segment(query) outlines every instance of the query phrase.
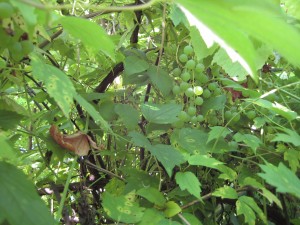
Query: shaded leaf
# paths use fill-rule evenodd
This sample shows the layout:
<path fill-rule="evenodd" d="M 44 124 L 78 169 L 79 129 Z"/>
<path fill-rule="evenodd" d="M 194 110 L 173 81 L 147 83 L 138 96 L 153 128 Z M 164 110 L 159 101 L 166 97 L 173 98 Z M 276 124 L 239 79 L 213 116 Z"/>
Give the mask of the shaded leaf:
<path fill-rule="evenodd" d="M 220 179 L 228 180 L 233 181 L 237 178 L 237 172 L 234 170 L 224 165 L 218 165 L 217 169 L 223 173 L 220 175 L 219 176 Z"/>
<path fill-rule="evenodd" d="M 151 146 L 149 149 L 151 153 L 152 154 L 160 161 L 165 168 L 169 176 L 171 177 L 172 173 L 172 169 L 177 165 L 179 166 L 181 163 L 185 162 L 184 156 L 178 151 L 173 147 L 171 145 L 157 144 L 158 145 Z"/>
<path fill-rule="evenodd" d="M 140 73 L 145 71 L 149 68 L 149 64 L 144 60 L 136 56 L 131 55 L 131 56 L 126 57 L 124 63 L 124 73 L 127 75 L 133 75 L 137 73 Z"/>
<path fill-rule="evenodd" d="M 256 216 L 254 212 L 250 206 L 248 205 L 243 201 L 237 200 L 236 205 L 237 216 L 238 215 L 244 215 L 245 221 L 247 223 L 250 225 L 255 225 Z"/>
<path fill-rule="evenodd" d="M 0 129 L 5 130 L 14 129 L 20 122 L 24 117 L 24 116 L 16 112 L 12 111 L 4 110 L 0 110 Z"/>
<path fill-rule="evenodd" d="M 159 67 L 154 66 L 150 66 L 150 67 L 146 73 L 149 77 L 154 87 L 158 88 L 162 94 L 163 96 L 167 96 L 171 91 L 173 86 L 173 81 L 167 72 Z"/>
<path fill-rule="evenodd" d="M 0 218 L 5 217 L 9 224 L 14 225 L 19 225 L 21 221 L 22 225 L 39 225 L 43 224 L 47 225 L 51 225 L 56 224 L 54 220 L 43 201 L 41 199 L 37 194 L 34 186 L 21 171 L 14 166 L 5 162 L 0 162 L 0 200 Z"/>
<path fill-rule="evenodd" d="M 140 117 L 139 112 L 134 108 L 130 105 L 126 104 L 117 104 L 115 107 L 115 111 L 120 117 L 125 126 L 130 130 L 133 130 L 138 124 Z"/>
<path fill-rule="evenodd" d="M 196 176 L 191 172 L 177 172 L 175 178 L 177 183 L 181 189 L 182 190 L 186 190 L 197 198 L 200 199 L 201 185 L 201 184 Z"/>
<path fill-rule="evenodd" d="M 278 128 L 284 131 L 286 133 L 277 133 L 276 132 L 274 140 L 273 138 L 272 141 L 273 142 L 279 141 L 291 143 L 296 146 L 300 146 L 300 135 L 296 132 L 290 129 L 284 128 Z"/>
<path fill-rule="evenodd" d="M 300 151 L 299 151 L 292 149 L 288 149 L 284 154 L 284 160 L 288 161 L 291 169 L 294 172 L 296 172 L 299 167 L 300 155 Z"/>
<path fill-rule="evenodd" d="M 267 219 L 265 215 L 261 209 L 259 207 L 255 201 L 252 197 L 244 196 L 240 196 L 242 197 L 239 197 L 238 201 L 247 205 L 254 211 L 265 224 L 267 223 Z"/>
<path fill-rule="evenodd" d="M 217 97 L 210 98 L 206 100 L 204 105 L 202 106 L 201 111 L 203 114 L 204 116 L 210 110 L 223 110 L 225 107 L 226 100 L 226 96 L 225 95 L 221 95 L 219 96 L 215 96 Z"/>
<path fill-rule="evenodd" d="M 0 144 L 1 148 L 0 155 L 0 159 L 2 159 L 11 160 L 16 159 L 17 155 L 13 148 L 7 140 L 7 139 L 1 132 L 0 135 Z"/>
<path fill-rule="evenodd" d="M 163 214 L 159 211 L 153 208 L 147 208 L 145 211 L 141 220 L 139 223 L 139 225 L 142 225 L 159 224 L 159 220 L 160 221 L 165 218 L 164 217 Z"/>
<path fill-rule="evenodd" d="M 112 40 L 107 34 L 103 28 L 92 21 L 81 18 L 71 16 L 69 17 L 61 17 L 58 21 L 59 24 L 60 22 L 65 30 L 74 37 L 80 39 L 87 49 L 87 50 L 96 54 L 101 51 L 109 57 L 114 61 L 115 59 L 115 45 Z"/>
<path fill-rule="evenodd" d="M 276 187 L 277 192 L 285 193 L 289 193 L 299 198 L 300 198 L 300 181 L 298 177 L 282 163 L 279 163 L 279 166 L 277 167 L 271 164 L 264 165 L 260 165 L 260 166 L 264 173 L 259 173 L 258 175 L 264 179 L 266 180 L 266 182 Z"/>
<path fill-rule="evenodd" d="M 188 128 L 187 128 L 180 129 L 177 142 L 178 141 L 179 146 L 190 153 L 195 153 L 206 154 L 207 152 L 207 148 L 205 144 L 206 143 L 208 138 L 208 134 L 205 132 L 201 130 Z"/>
<path fill-rule="evenodd" d="M 237 194 L 236 190 L 229 186 L 225 186 L 220 188 L 219 188 L 212 193 L 213 196 L 217 196 L 222 198 L 222 199 L 226 198 L 231 199 L 236 199 L 238 198 L 238 194 Z"/>
<path fill-rule="evenodd" d="M 144 135 L 140 133 L 135 131 L 130 131 L 132 132 L 129 132 L 128 136 L 132 138 L 131 141 L 132 139 L 132 141 L 136 146 L 148 148 L 151 147 L 151 143 L 150 142 Z"/>
<path fill-rule="evenodd" d="M 152 123 L 163 124 L 169 124 L 174 122 L 178 120 L 177 116 L 180 112 L 182 110 L 182 106 L 174 103 L 162 104 L 158 104 L 148 103 L 146 104 L 142 104 L 141 106 L 141 110 L 143 114 L 147 120 L 148 121 Z"/>

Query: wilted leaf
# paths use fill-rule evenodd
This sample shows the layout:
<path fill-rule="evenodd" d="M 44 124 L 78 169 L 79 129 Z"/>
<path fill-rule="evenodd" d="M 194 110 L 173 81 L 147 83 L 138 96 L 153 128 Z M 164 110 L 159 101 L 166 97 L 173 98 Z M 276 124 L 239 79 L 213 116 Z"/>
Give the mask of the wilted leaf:
<path fill-rule="evenodd" d="M 53 125 L 50 128 L 49 132 L 53 139 L 62 147 L 68 150 L 73 152 L 78 155 L 81 156 L 87 155 L 92 146 L 92 148 L 100 150 L 100 149 L 92 139 L 88 135 L 81 132 L 78 132 L 72 135 L 68 135 L 62 134 L 59 131 L 57 126 Z"/>

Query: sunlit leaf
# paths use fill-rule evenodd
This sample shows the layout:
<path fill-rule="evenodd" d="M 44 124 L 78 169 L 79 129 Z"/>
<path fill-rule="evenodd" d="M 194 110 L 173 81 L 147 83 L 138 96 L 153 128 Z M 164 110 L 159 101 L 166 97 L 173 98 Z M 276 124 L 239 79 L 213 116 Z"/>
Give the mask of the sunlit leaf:
<path fill-rule="evenodd" d="M 284 154 L 284 160 L 288 161 L 291 169 L 294 172 L 296 172 L 299 167 L 300 163 L 299 165 L 300 157 L 300 151 L 299 151 L 292 149 L 288 149 Z"/>
<path fill-rule="evenodd" d="M 34 185 L 28 181 L 27 177 L 19 170 L 14 166 L 10 164 L 4 162 L 0 162 L 0 200 L 0 218 L 5 217 L 9 224 L 14 225 L 19 225 L 21 221 L 21 223 L 25 225 L 39 225 L 43 224 L 48 225 L 52 225 L 56 223 L 44 203 L 37 194 Z"/>
<path fill-rule="evenodd" d="M 13 148 L 7 140 L 7 139 L 1 132 L 0 134 L 0 144 L 1 148 L 0 155 L 0 159 L 4 159 L 9 160 L 14 159 L 18 156 L 17 155 Z"/>
<path fill-rule="evenodd" d="M 108 192 L 103 193 L 102 204 L 103 208 L 104 206 L 104 211 L 106 212 L 109 217 L 117 221 L 127 223 L 136 223 L 140 221 L 143 215 L 144 208 L 140 207 L 134 200 L 135 199 L 128 198 L 130 194 L 130 193 L 126 196 L 114 196 Z"/>
<path fill-rule="evenodd" d="M 240 202 L 240 203 L 248 205 L 259 217 L 264 223 L 267 223 L 267 220 L 265 215 L 254 200 L 253 198 L 246 196 L 241 196 L 240 198 L 239 196 L 238 202 Z"/>
<path fill-rule="evenodd" d="M 271 164 L 261 165 L 260 166 L 264 173 L 259 173 L 258 175 L 264 179 L 266 180 L 266 182 L 276 187 L 277 192 L 285 193 L 289 193 L 299 198 L 300 198 L 300 181 L 298 177 L 282 163 L 279 163 L 279 166 L 277 167 Z"/>
<path fill-rule="evenodd" d="M 133 75 L 137 73 L 139 73 L 145 71 L 149 68 L 149 64 L 144 60 L 136 56 L 134 56 L 133 55 L 125 58 L 124 65 L 124 71 L 126 74 L 127 75 Z"/>
<path fill-rule="evenodd" d="M 255 154 L 257 149 L 262 143 L 261 140 L 257 137 L 251 134 L 246 134 L 236 133 L 233 138 L 234 138 L 235 141 L 240 142 L 244 142 L 248 147 L 252 149 Z"/>
<path fill-rule="evenodd" d="M 158 206 L 162 206 L 161 207 L 165 204 L 166 200 L 163 195 L 160 191 L 152 187 L 146 187 L 137 191 L 137 195 L 139 195 Z"/>
<path fill-rule="evenodd" d="M 232 133 L 231 132 L 228 128 L 219 126 L 213 126 L 215 127 L 210 127 L 211 131 L 209 132 L 208 137 L 207 143 L 211 141 L 212 140 L 222 138 L 220 137 L 225 138 L 228 134 Z"/>
<path fill-rule="evenodd" d="M 229 186 L 225 186 L 220 188 L 219 188 L 212 193 L 213 196 L 217 196 L 223 198 L 233 199 L 237 199 L 238 198 L 238 194 L 237 194 L 236 190 Z"/>
<path fill-rule="evenodd" d="M 206 143 L 208 138 L 208 134 L 206 132 L 196 129 L 184 128 L 179 131 L 178 140 L 177 140 L 180 147 L 190 153 L 198 153 L 203 154 L 207 153 L 207 148 L 205 144 Z"/>
<path fill-rule="evenodd" d="M 176 182 L 182 190 L 186 190 L 197 198 L 199 199 L 200 197 L 201 188 L 201 184 L 197 177 L 191 172 L 177 172 L 175 177 L 176 181 Z"/>
<path fill-rule="evenodd" d="M 188 161 L 190 165 L 195 165 L 218 169 L 218 166 L 223 164 L 223 163 L 212 157 L 210 157 L 206 155 L 193 155 L 189 157 Z"/>
<path fill-rule="evenodd" d="M 165 216 L 168 217 L 172 217 L 181 212 L 181 209 L 179 205 L 173 201 L 170 201 L 165 204 L 166 209 L 164 211 Z"/>
<path fill-rule="evenodd" d="M 284 142 L 291 143 L 296 146 L 300 146 L 300 135 L 295 131 L 290 129 L 284 128 L 278 128 L 286 133 L 277 133 L 275 134 L 275 138 L 272 139 L 272 142 L 280 141 Z"/>
<path fill-rule="evenodd" d="M 145 211 L 143 216 L 140 222 L 139 221 L 139 225 L 144 225 L 155 224 L 159 224 L 159 220 L 160 221 L 165 218 L 164 217 L 163 213 L 162 213 L 154 208 L 147 208 Z"/>

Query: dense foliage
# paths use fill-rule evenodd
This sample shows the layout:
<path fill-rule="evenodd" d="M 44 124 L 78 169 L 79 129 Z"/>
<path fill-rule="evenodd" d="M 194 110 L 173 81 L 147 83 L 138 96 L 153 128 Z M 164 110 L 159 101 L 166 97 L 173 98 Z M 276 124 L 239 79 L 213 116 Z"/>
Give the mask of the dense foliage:
<path fill-rule="evenodd" d="M 300 143 L 300 44 L 300 3 L 295 0 L 196 0 L 157 1 L 125 0 L 89 0 L 85 1 L 59 0 L 0 0 L 0 224 L 22 225 L 73 224 L 137 224 L 142 225 L 187 224 L 300 224 L 300 181 L 299 177 Z"/>

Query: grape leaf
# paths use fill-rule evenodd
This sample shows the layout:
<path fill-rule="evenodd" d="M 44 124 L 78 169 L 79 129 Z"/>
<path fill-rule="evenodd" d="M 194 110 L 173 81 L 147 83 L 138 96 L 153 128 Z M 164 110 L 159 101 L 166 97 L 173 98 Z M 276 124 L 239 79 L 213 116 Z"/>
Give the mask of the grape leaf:
<path fill-rule="evenodd" d="M 227 135 L 231 133 L 231 132 L 228 128 L 219 126 L 213 126 L 215 127 L 210 127 L 211 131 L 209 132 L 208 137 L 207 143 L 214 139 L 219 139 L 221 137 L 225 138 Z"/>
<path fill-rule="evenodd" d="M 147 188 L 143 188 L 137 191 L 137 195 L 139 195 L 151 202 L 158 206 L 163 207 L 166 201 L 166 200 L 161 192 L 156 189 L 152 187 L 145 187 Z"/>
<path fill-rule="evenodd" d="M 225 198 L 232 199 L 236 199 L 238 198 L 238 194 L 237 194 L 236 190 L 229 186 L 225 186 L 220 188 L 219 188 L 212 193 L 213 196 L 218 196 L 222 198 L 222 199 Z"/>
<path fill-rule="evenodd" d="M 132 138 L 131 141 L 132 139 L 132 141 L 136 146 L 148 148 L 151 147 L 151 143 L 150 142 L 144 135 L 140 133 L 135 131 L 130 131 L 132 132 L 129 132 L 128 136 Z"/>
<path fill-rule="evenodd" d="M 300 151 L 299 151 L 292 149 L 288 149 L 284 154 L 284 160 L 288 161 L 291 169 L 294 172 L 296 172 L 299 167 L 300 153 Z"/>
<path fill-rule="evenodd" d="M 165 218 L 164 217 L 162 213 L 154 208 L 147 208 L 145 211 L 141 221 L 140 220 L 139 225 L 144 225 L 155 224 L 159 224 L 159 220 L 160 221 Z"/>
<path fill-rule="evenodd" d="M 164 213 L 166 217 L 172 217 L 179 213 L 180 211 L 181 213 L 181 209 L 180 206 L 173 201 L 170 201 L 165 204 L 166 210 L 165 208 Z"/>
<path fill-rule="evenodd" d="M 190 153 L 194 153 L 197 152 L 201 154 L 206 154 L 207 152 L 207 147 L 205 144 L 207 141 L 208 135 L 206 132 L 197 129 L 183 128 L 184 129 L 180 129 L 178 136 L 178 142 L 179 146 L 185 150 Z"/>
<path fill-rule="evenodd" d="M 300 135 L 296 132 L 290 129 L 284 128 L 277 128 L 284 131 L 285 133 L 277 133 L 276 132 L 274 140 L 273 138 L 272 141 L 273 142 L 279 141 L 291 143 L 296 146 L 300 146 Z"/>
<path fill-rule="evenodd" d="M 136 128 L 138 124 L 140 116 L 138 111 L 134 108 L 131 106 L 127 104 L 117 104 L 115 107 L 115 111 L 120 117 L 122 121 L 128 130 L 132 130 Z"/>
<path fill-rule="evenodd" d="M 184 156 L 177 150 L 173 147 L 171 145 L 157 144 L 158 145 L 151 146 L 149 149 L 152 154 L 160 161 L 165 168 L 169 176 L 171 177 L 172 173 L 172 169 L 177 165 L 179 166 L 181 163 L 185 162 Z"/>
<path fill-rule="evenodd" d="M 279 163 L 279 166 L 277 167 L 269 163 L 265 165 L 260 165 L 260 166 L 264 173 L 259 173 L 258 175 L 264 179 L 266 180 L 266 182 L 276 187 L 277 191 L 283 193 L 289 193 L 299 198 L 300 198 L 300 181 L 298 177 L 282 163 Z"/>
<path fill-rule="evenodd" d="M 251 148 L 256 155 L 256 149 L 262 144 L 261 140 L 257 137 L 251 134 L 246 134 L 236 133 L 233 137 L 235 141 L 240 142 L 244 142 L 247 146 Z"/>
<path fill-rule="evenodd" d="M 145 71 L 149 68 L 149 64 L 144 60 L 136 56 L 131 55 L 131 56 L 126 57 L 124 63 L 124 73 L 127 75 L 135 75 L 136 73 L 140 73 Z"/>
<path fill-rule="evenodd" d="M 0 133 L 0 145 L 2 150 L 0 152 L 0 159 L 13 160 L 17 158 L 17 155 L 13 148 L 7 140 L 7 138 L 2 134 L 4 133 Z"/>
<path fill-rule="evenodd" d="M 73 17 L 61 17 L 58 21 L 58 23 L 62 24 L 63 28 L 70 34 L 74 37 L 80 39 L 87 49 L 89 51 L 95 54 L 97 54 L 100 50 L 114 61 L 115 61 L 115 45 L 112 40 L 107 34 L 103 28 L 95 23 L 89 20 L 71 16 Z"/>
<path fill-rule="evenodd" d="M 211 168 L 218 169 L 218 166 L 224 164 L 224 163 L 219 161 L 212 157 L 210 157 L 206 155 L 193 155 L 189 157 L 188 161 L 190 165 L 204 166 L 207 167 Z"/>
<path fill-rule="evenodd" d="M 0 129 L 5 130 L 14 129 L 20 122 L 24 117 L 24 115 L 22 115 L 14 111 L 2 110 L 0 110 Z"/>
<path fill-rule="evenodd" d="M 210 110 L 221 110 L 225 108 L 226 99 L 226 95 L 221 95 L 219 96 L 218 96 L 205 100 L 205 104 L 202 107 L 201 111 L 203 114 L 204 115 Z"/>
<path fill-rule="evenodd" d="M 28 181 L 27 177 L 18 169 L 14 166 L 5 162 L 0 162 L 0 200 L 0 218 L 3 217 L 12 225 L 19 225 L 21 221 L 22 225 L 41 225 L 39 224 L 51 225 L 56 224 L 54 220 L 43 201 L 41 199 L 37 194 L 34 185 Z"/>
<path fill-rule="evenodd" d="M 191 172 L 177 172 L 175 177 L 176 181 L 176 182 L 182 190 L 186 190 L 200 200 L 201 184 L 196 176 Z"/>
<path fill-rule="evenodd" d="M 152 123 L 163 124 L 169 124 L 174 122 L 178 120 L 177 116 L 180 112 L 182 110 L 182 106 L 174 103 L 163 104 L 159 104 L 147 103 L 148 104 L 143 104 L 141 105 L 141 109 L 142 113 L 147 120 L 148 121 Z"/>
<path fill-rule="evenodd" d="M 103 208 L 104 206 L 104 211 L 106 212 L 109 217 L 117 221 L 127 223 L 138 223 L 141 219 L 143 215 L 144 208 L 140 207 L 134 200 L 134 196 L 132 199 L 132 193 L 130 193 L 124 196 L 125 195 L 119 196 L 114 196 L 108 192 L 103 193 L 102 204 Z"/>
<path fill-rule="evenodd" d="M 239 202 L 248 206 L 254 211 L 265 224 L 267 224 L 267 219 L 265 215 L 254 200 L 253 198 L 246 196 L 241 196 L 240 198 L 239 196 L 238 202 Z"/>

